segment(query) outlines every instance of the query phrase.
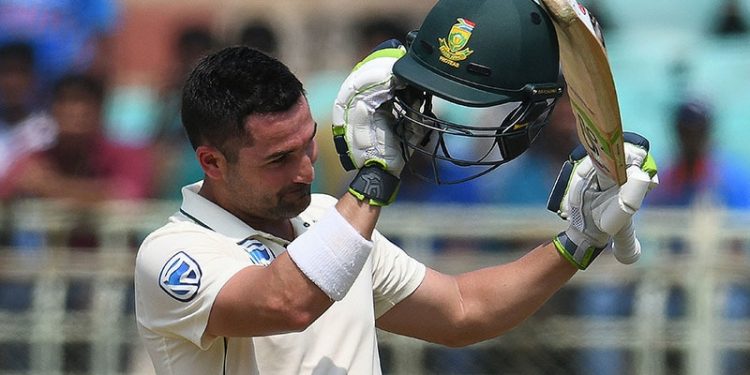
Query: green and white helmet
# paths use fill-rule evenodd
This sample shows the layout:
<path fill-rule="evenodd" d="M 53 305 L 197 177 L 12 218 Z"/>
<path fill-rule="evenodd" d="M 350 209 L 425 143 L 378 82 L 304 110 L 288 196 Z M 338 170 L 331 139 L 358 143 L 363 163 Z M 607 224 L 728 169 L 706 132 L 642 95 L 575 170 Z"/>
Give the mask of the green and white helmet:
<path fill-rule="evenodd" d="M 396 62 L 393 73 L 408 88 L 397 95 L 395 106 L 400 121 L 396 133 L 407 134 L 406 128 L 410 126 L 425 126 L 431 135 L 430 140 L 416 143 L 402 137 L 403 154 L 412 159 L 421 158 L 431 164 L 427 169 L 422 162 L 411 160 L 408 164 L 416 175 L 439 184 L 458 183 L 478 177 L 517 157 L 527 149 L 547 122 L 547 118 L 562 90 L 559 68 L 559 52 L 554 26 L 543 8 L 533 0 L 440 0 L 427 15 L 418 31 L 411 32 L 407 39 L 408 54 Z M 442 120 L 433 114 L 432 100 L 433 96 L 462 107 L 481 108 L 500 106 L 511 107 L 504 115 L 478 124 L 464 124 Z M 414 102 L 414 96 L 422 98 L 422 106 L 406 105 Z M 459 144 L 463 151 L 453 151 L 450 146 Z"/>

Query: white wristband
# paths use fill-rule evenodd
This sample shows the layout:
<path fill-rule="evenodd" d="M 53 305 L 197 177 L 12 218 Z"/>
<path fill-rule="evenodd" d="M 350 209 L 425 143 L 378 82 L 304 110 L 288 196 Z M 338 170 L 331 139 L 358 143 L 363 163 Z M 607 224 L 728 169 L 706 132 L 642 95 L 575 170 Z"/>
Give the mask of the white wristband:
<path fill-rule="evenodd" d="M 332 208 L 316 223 L 312 227 L 289 244 L 286 249 L 290 257 L 304 274 L 335 302 L 344 298 L 359 274 L 373 247 L 372 242 L 365 239 L 344 219 L 336 209 Z"/>

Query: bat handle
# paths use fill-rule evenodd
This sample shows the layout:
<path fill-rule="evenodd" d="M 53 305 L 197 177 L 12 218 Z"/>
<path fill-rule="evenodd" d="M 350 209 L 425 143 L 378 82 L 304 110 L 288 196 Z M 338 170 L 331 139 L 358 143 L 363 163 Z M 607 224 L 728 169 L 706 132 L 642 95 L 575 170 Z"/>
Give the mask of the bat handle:
<path fill-rule="evenodd" d="M 632 219 L 630 218 L 623 222 L 622 215 L 617 213 L 608 216 L 606 211 L 602 216 L 601 229 L 608 233 L 615 232 L 613 236 L 613 254 L 618 261 L 623 264 L 631 264 L 635 262 L 639 259 L 641 252 L 641 247 L 640 243 L 636 237 Z M 597 170 L 597 178 L 601 189 L 604 190 L 616 185 L 614 181 L 603 173 Z"/>
<path fill-rule="evenodd" d="M 639 241 L 636 237 L 631 217 L 622 229 L 613 236 L 613 248 L 612 250 L 615 257 L 621 264 L 631 264 L 637 261 L 641 254 L 641 246 Z"/>

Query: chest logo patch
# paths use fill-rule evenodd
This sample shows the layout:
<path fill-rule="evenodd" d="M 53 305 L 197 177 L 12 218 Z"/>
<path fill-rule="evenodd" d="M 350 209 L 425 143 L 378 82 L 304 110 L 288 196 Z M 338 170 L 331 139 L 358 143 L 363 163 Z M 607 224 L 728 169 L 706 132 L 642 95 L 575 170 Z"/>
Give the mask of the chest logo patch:
<path fill-rule="evenodd" d="M 180 251 L 171 257 L 165 264 L 159 276 L 159 285 L 167 294 L 181 302 L 187 302 L 193 299 L 197 293 L 200 287 L 202 272 L 198 263 L 184 252 Z"/>
<path fill-rule="evenodd" d="M 268 266 L 272 261 L 274 257 L 272 252 L 261 242 L 257 240 L 253 239 L 246 239 L 238 243 L 239 246 L 243 248 L 248 255 L 252 263 L 257 265 Z"/>

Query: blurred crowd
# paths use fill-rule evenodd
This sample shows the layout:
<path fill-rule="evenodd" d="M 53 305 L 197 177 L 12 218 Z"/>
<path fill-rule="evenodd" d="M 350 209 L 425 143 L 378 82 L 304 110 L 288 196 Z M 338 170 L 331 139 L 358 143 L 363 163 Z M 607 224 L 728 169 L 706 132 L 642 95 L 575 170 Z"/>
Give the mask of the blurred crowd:
<path fill-rule="evenodd" d="M 203 177 L 180 123 L 180 91 L 183 80 L 201 56 L 227 45 L 243 44 L 258 48 L 274 56 L 279 52 L 278 26 L 259 19 L 250 19 L 232 35 L 220 38 L 207 24 L 182 25 L 171 42 L 172 68 L 169 77 L 137 100 L 128 97 L 112 80 L 111 45 L 121 10 L 114 1 L 44 1 L 26 2 L 2 1 L 0 6 L 0 122 L 0 198 L 4 203 L 23 198 L 69 199 L 84 204 L 114 199 L 179 199 L 179 187 Z M 692 94 L 674 103 L 674 115 L 664 125 L 676 141 L 674 159 L 661 161 L 667 168 L 662 174 L 665 183 L 652 197 L 650 204 L 683 205 L 699 200 L 740 208 L 750 206 L 750 195 L 745 193 L 748 178 L 741 162 L 732 162 L 712 140 L 714 114 L 710 102 Z M 544 201 L 559 164 L 576 141 L 569 105 L 564 97 L 551 117 L 551 122 L 527 154 L 478 180 L 447 187 L 423 186 L 419 180 L 406 176 L 401 201 L 420 201 L 503 204 L 537 204 Z M 357 27 L 352 65 L 381 41 L 391 38 L 403 40 L 407 32 L 417 27 L 402 20 L 373 16 Z M 331 103 L 347 72 L 325 70 L 304 76 L 314 117 L 321 124 L 329 122 Z M 347 183 L 347 174 L 341 171 L 330 140 L 320 133 L 321 158 L 316 168 L 318 175 L 314 191 L 337 195 Z M 724 35 L 747 33 L 747 26 L 737 10 L 737 1 L 729 0 L 714 32 Z M 441 115 L 465 123 L 493 121 L 497 116 L 461 113 L 438 103 L 435 110 Z M 128 119 L 148 112 L 147 123 L 134 131 Z M 602 19 L 605 29 L 610 20 Z"/>
<path fill-rule="evenodd" d="M 172 42 L 173 69 L 166 82 L 150 89 L 155 94 L 134 100 L 120 94 L 112 76 L 113 34 L 122 14 L 121 4 L 113 0 L 25 1 L 0 0 L 0 197 L 0 204 L 10 208 L 17 200 L 38 198 L 64 200 L 82 208 L 108 200 L 179 200 L 180 187 L 203 178 L 180 121 L 181 83 L 201 56 L 228 45 L 245 44 L 277 57 L 280 46 L 278 25 L 252 17 L 233 35 L 220 37 L 208 24 L 183 25 Z M 668 117 L 663 127 L 674 141 L 674 152 L 665 160 L 659 160 L 661 184 L 648 198 L 646 205 L 680 207 L 708 204 L 734 209 L 750 209 L 750 171 L 747 164 L 724 151 L 715 140 L 717 114 L 713 101 L 699 93 L 685 93 L 669 104 Z M 567 97 L 560 99 L 547 127 L 524 155 L 487 175 L 459 185 L 433 186 L 405 173 L 399 202 L 536 205 L 542 211 L 560 165 L 577 142 L 575 124 Z M 419 27 L 399 19 L 373 16 L 358 27 L 351 66 L 382 41 L 393 38 L 403 40 L 409 30 Z M 323 128 L 330 123 L 330 109 L 339 86 L 349 72 L 324 70 L 306 75 L 303 79 L 315 119 Z M 318 142 L 321 148 L 313 191 L 339 195 L 352 177 L 341 169 L 329 134 L 321 130 Z M 630 313 L 628 290 L 606 291 L 608 295 L 589 294 L 590 301 L 578 311 L 583 314 L 617 315 Z M 722 1 L 722 15 L 711 32 L 719 36 L 745 35 L 749 29 L 736 0 Z M 42 246 L 45 239 L 14 231 L 12 222 L 5 216 L 0 231 L 0 244 L 18 248 Z M 589 353 L 601 360 L 591 359 L 592 373 L 610 374 L 627 367 L 616 353 Z M 0 286 L 0 308 L 28 308 L 28 289 Z M 456 122 L 493 121 L 492 113 L 465 113 L 437 102 L 435 111 Z M 749 292 L 737 286 L 727 312 L 739 316 L 750 314 Z M 122 119 L 148 112 L 146 130 L 120 128 L 129 122 Z M 96 247 L 96 240 L 84 232 L 71 238 L 71 246 Z M 466 369 L 476 365 L 476 361 L 460 362 L 461 356 L 450 357 L 455 366 Z M 672 315 L 685 310 L 677 290 Z M 747 370 L 750 366 L 736 358 L 730 365 Z M 606 32 L 611 20 L 600 17 Z M 474 246 L 478 244 L 441 244 L 441 246 Z"/>
<path fill-rule="evenodd" d="M 109 200 L 179 199 L 180 187 L 203 178 L 180 121 L 181 84 L 196 62 L 204 55 L 228 45 L 245 44 L 276 56 L 278 47 L 278 31 L 262 20 L 251 19 L 229 38 L 219 38 L 209 24 L 182 25 L 171 44 L 172 66 L 170 76 L 132 98 L 113 82 L 111 67 L 106 64 L 113 48 L 110 44 L 118 17 L 116 3 L 107 1 L 66 1 L 60 2 L 0 2 L 0 97 L 0 201 L 7 203 L 18 199 L 37 198 L 65 199 L 83 205 Z M 347 75 L 346 71 L 324 71 L 310 76 L 310 84 L 306 87 L 316 118 L 325 124 L 339 85 Z M 409 29 L 394 20 L 374 18 L 362 26 L 356 41 L 361 47 L 351 65 L 381 41 L 393 38 L 403 39 Z M 338 165 L 330 165 L 334 155 L 325 153 L 316 191 L 336 194 L 343 189 L 338 180 L 343 180 Z M 133 129 L 134 118 L 145 113 L 147 124 L 139 124 L 142 129 Z M 38 26 L 41 22 L 46 25 L 41 33 Z M 320 139 L 325 145 L 331 141 Z"/>

